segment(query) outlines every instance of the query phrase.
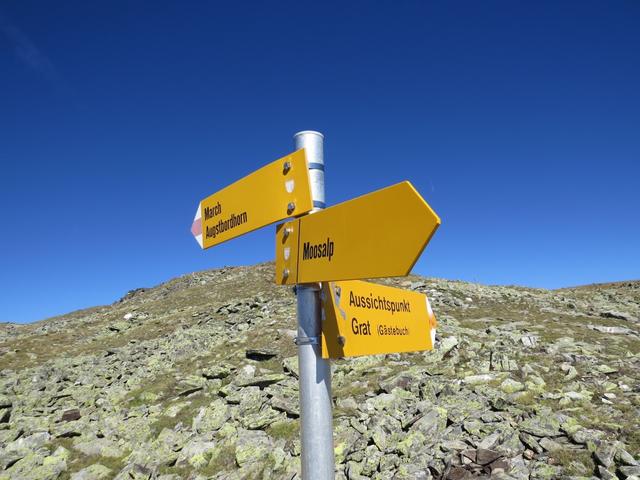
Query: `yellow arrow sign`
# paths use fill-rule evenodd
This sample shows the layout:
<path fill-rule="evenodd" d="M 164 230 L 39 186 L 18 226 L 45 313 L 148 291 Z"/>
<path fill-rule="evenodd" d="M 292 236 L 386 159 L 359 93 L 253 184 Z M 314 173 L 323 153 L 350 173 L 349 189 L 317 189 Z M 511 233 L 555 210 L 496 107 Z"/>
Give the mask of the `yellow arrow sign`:
<path fill-rule="evenodd" d="M 291 284 L 407 275 L 441 222 L 439 218 L 408 181 L 406 181 L 331 207 L 327 209 L 277 226 L 276 235 L 276 284 Z"/>
<path fill-rule="evenodd" d="M 313 208 L 307 164 L 305 152 L 301 149 L 285 157 L 278 159 L 201 201 L 196 212 L 191 231 L 202 248 L 208 248 L 254 230 L 289 217 L 307 213 Z"/>
<path fill-rule="evenodd" d="M 435 330 L 437 323 L 426 295 L 416 292 L 360 281 L 344 281 L 323 283 L 322 358 L 337 358 L 364 355 L 406 352 L 432 349 Z"/>

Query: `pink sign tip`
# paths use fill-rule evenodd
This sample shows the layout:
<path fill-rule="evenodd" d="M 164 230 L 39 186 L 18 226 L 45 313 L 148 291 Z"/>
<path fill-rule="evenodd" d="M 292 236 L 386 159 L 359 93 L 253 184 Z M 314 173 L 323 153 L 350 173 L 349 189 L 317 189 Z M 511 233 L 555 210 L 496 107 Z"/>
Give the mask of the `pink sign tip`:
<path fill-rule="evenodd" d="M 191 232 L 194 236 L 198 236 L 202 234 L 202 223 L 201 218 L 198 218 L 198 219 L 194 221 L 191 227 Z"/>

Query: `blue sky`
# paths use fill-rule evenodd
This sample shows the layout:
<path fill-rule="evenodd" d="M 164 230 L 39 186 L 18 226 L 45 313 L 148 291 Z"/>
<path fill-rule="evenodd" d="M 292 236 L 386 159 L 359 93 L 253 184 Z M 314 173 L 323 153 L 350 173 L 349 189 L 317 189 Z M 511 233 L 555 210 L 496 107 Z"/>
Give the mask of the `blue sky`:
<path fill-rule="evenodd" d="M 3 2 L 0 13 L 0 321 L 28 322 L 88 306 L 111 303 L 132 288 L 152 286 L 190 271 L 273 260 L 273 226 L 203 252 L 188 232 L 197 201 L 293 149 L 292 134 L 312 128 L 325 133 L 326 194 L 331 205 L 408 178 L 444 221 L 413 271 L 423 275 L 499 284 L 553 287 L 640 278 L 640 2 L 519 2 L 504 1 L 417 2 L 65 2 Z"/>

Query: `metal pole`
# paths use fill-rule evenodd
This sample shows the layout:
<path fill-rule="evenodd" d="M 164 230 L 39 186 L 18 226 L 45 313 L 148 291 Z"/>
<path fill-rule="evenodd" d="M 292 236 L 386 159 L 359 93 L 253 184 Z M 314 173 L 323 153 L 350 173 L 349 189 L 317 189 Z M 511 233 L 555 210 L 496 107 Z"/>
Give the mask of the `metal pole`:
<path fill-rule="evenodd" d="M 301 463 L 303 480 L 334 480 L 335 463 L 333 443 L 331 384 L 331 373 L 329 360 L 322 359 L 320 349 L 321 321 L 320 284 L 297 284 L 297 301 L 298 335 L 296 342 L 298 346 L 300 411 L 301 417 Z M 311 214 L 325 207 L 323 146 L 323 134 L 313 131 L 302 131 L 294 135 L 296 149 L 305 148 L 309 169 L 312 196 L 314 207 Z"/>

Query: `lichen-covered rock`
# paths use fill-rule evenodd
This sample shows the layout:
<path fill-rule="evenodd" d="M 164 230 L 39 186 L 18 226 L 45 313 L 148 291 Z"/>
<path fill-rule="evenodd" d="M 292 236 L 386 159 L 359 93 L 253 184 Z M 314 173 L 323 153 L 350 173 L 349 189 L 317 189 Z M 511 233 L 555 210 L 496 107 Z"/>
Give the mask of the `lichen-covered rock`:
<path fill-rule="evenodd" d="M 50 434 L 47 432 L 38 432 L 25 437 L 22 437 L 12 442 L 8 443 L 5 447 L 5 452 L 25 452 L 34 451 L 38 449 L 49 442 L 51 438 Z"/>
<path fill-rule="evenodd" d="M 192 429 L 197 433 L 213 432 L 219 430 L 227 421 L 231 416 L 228 405 L 221 399 L 216 399 L 207 406 L 200 409 L 197 416 L 193 418 Z"/>
<path fill-rule="evenodd" d="M 88 440 L 81 440 L 74 443 L 73 448 L 85 455 L 95 457 L 118 458 L 123 456 L 124 452 L 117 443 L 106 438 L 95 438 Z"/>
<path fill-rule="evenodd" d="M 29 453 L 23 458 L 6 470 L 9 479 L 16 480 L 29 480 L 33 479 L 48 480 L 54 480 L 59 478 L 61 474 L 67 470 L 67 461 L 69 457 L 69 451 L 62 447 L 58 447 L 53 454 L 49 455 L 44 452 L 40 453 Z"/>
<path fill-rule="evenodd" d="M 545 415 L 537 415 L 520 422 L 518 426 L 520 430 L 538 437 L 553 437 L 561 435 L 560 428 L 560 423 L 550 414 Z"/>
<path fill-rule="evenodd" d="M 188 442 L 180 452 L 176 460 L 176 465 L 189 466 L 196 469 L 200 469 L 208 465 L 216 448 L 216 443 L 212 441 L 208 441 L 198 438 L 194 438 Z"/>
<path fill-rule="evenodd" d="M 521 383 L 514 380 L 508 378 L 508 379 L 504 380 L 500 386 L 501 390 L 506 393 L 513 393 L 521 391 L 525 389 L 525 386 Z"/>
<path fill-rule="evenodd" d="M 93 464 L 71 475 L 70 480 L 105 480 L 111 477 L 112 471 L 108 468 L 100 464 Z"/>
<path fill-rule="evenodd" d="M 249 463 L 255 463 L 260 462 L 267 458 L 273 449 L 273 442 L 265 432 L 261 431 L 256 431 L 240 430 L 238 433 L 237 442 L 235 448 L 235 458 L 238 465 L 242 467 Z"/>

